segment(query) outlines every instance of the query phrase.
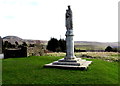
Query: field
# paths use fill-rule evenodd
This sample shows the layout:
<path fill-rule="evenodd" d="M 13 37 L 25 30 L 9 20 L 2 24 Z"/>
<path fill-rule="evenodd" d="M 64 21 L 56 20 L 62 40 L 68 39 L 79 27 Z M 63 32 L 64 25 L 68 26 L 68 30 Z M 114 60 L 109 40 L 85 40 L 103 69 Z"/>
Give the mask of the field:
<path fill-rule="evenodd" d="M 45 56 L 34 56 L 23 58 L 15 58 L 3 59 L 2 62 L 3 68 L 2 72 L 3 72 L 2 76 L 3 82 L 1 83 L 6 84 L 89 84 L 118 84 L 118 62 L 114 61 L 104 61 L 103 59 L 91 58 L 83 58 L 92 61 L 94 62 L 89 66 L 88 70 L 80 71 L 82 70 L 69 70 L 53 68 L 43 68 L 44 64 L 50 63 L 64 57 L 63 55 L 65 55 L 64 53 L 60 53 L 59 56 L 55 56 L 56 53 L 52 54 L 51 55 L 55 55 L 53 56 Z M 116 57 L 116 54 L 112 54 L 112 55 Z M 79 56 L 81 54 L 75 54 Z"/>
<path fill-rule="evenodd" d="M 75 53 L 75 56 L 79 58 L 79 57 L 82 58 L 89 58 L 94 59 L 92 58 L 101 59 L 107 61 L 115 61 L 113 62 L 117 61 L 118 63 L 119 59 L 118 57 L 120 57 L 120 54 L 116 52 L 78 52 L 80 53 Z M 65 55 L 65 53 L 47 53 L 46 56 L 59 56 L 64 57 Z"/>
<path fill-rule="evenodd" d="M 95 45 L 97 46 L 93 45 L 75 45 L 75 49 L 77 50 L 81 49 L 79 50 L 105 50 L 106 46 L 99 46 Z"/>

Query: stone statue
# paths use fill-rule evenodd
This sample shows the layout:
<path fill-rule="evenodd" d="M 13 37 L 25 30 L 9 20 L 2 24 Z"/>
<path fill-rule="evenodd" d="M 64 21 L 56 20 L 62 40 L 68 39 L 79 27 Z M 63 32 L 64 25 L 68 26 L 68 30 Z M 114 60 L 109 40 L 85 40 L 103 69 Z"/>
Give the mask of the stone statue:
<path fill-rule="evenodd" d="M 84 70 L 82 69 L 87 69 L 88 65 L 91 64 L 92 61 L 89 61 L 83 60 L 80 58 L 76 58 L 76 56 L 74 54 L 74 40 L 73 36 L 74 36 L 73 32 L 73 28 L 72 25 L 73 27 L 72 22 L 72 12 L 70 8 L 70 6 L 68 6 L 68 9 L 66 11 L 66 16 L 65 14 L 66 20 L 66 28 L 67 30 L 65 35 L 66 37 L 66 56 L 62 59 L 57 60 L 59 61 L 54 61 L 53 63 L 47 64 L 43 67 L 53 67 L 64 68 L 68 68 L 72 69 L 73 68 L 80 69 Z"/>
<path fill-rule="evenodd" d="M 66 11 L 66 28 L 67 30 L 71 30 L 73 28 L 72 21 L 72 11 L 69 5 L 68 8 Z"/>

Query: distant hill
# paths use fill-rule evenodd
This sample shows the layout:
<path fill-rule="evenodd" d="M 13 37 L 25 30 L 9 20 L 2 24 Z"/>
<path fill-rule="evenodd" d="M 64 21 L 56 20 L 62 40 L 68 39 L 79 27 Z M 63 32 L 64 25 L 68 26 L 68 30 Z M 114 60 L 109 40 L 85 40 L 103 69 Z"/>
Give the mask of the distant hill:
<path fill-rule="evenodd" d="M 5 36 L 4 38 L 3 36 L 3 41 L 7 41 L 13 44 L 15 44 L 16 40 L 19 44 L 23 44 L 21 43 L 26 42 L 28 44 L 32 44 L 39 43 L 46 44 L 48 42 L 45 40 L 37 40 L 27 39 L 23 39 L 19 37 L 15 36 Z"/>
<path fill-rule="evenodd" d="M 22 43 L 24 40 L 22 38 L 15 36 L 5 36 L 4 38 L 3 36 L 3 41 L 7 41 L 13 44 L 17 41 L 19 44 L 23 44 Z"/>
<path fill-rule="evenodd" d="M 118 42 L 98 42 L 86 41 L 75 41 L 75 45 L 96 45 L 100 46 L 98 45 L 109 46 L 107 45 L 112 46 L 118 46 Z"/>
<path fill-rule="evenodd" d="M 87 50 L 103 50 L 108 46 L 114 47 L 118 47 L 118 42 L 99 42 L 85 41 L 75 41 L 75 47 L 76 49 Z M 21 43 L 26 42 L 28 44 L 43 43 L 41 44 L 47 45 L 48 41 L 44 40 L 37 40 L 27 39 L 23 39 L 19 37 L 15 36 L 5 36 L 7 37 L 3 37 L 3 41 L 8 41 L 13 44 L 17 41 L 19 44 L 23 44 Z"/>
<path fill-rule="evenodd" d="M 99 42 L 85 41 L 75 41 L 75 47 L 76 49 L 87 50 L 103 50 L 108 46 L 110 46 L 114 48 L 118 47 L 118 42 Z"/>

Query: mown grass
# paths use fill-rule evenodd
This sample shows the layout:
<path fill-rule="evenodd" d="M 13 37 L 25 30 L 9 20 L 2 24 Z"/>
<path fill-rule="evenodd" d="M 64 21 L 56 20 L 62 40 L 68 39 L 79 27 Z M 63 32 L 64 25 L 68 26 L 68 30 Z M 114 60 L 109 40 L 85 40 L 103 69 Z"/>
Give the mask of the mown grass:
<path fill-rule="evenodd" d="M 63 57 L 47 56 L 31 56 L 33 57 L 21 58 L 15 58 L 3 59 L 3 68 L 2 72 L 3 72 L 2 76 L 3 82 L 1 83 L 6 84 L 118 84 L 118 63 L 116 62 L 110 62 L 104 61 L 100 59 L 86 59 L 94 62 L 89 66 L 88 70 L 80 71 L 82 70 L 69 70 L 53 68 L 43 68 L 44 64 L 50 63 Z"/>

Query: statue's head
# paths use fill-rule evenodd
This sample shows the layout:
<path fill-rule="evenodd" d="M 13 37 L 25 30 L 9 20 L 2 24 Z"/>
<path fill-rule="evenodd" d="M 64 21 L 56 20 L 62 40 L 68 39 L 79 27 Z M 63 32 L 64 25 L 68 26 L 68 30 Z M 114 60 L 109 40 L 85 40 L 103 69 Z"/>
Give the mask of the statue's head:
<path fill-rule="evenodd" d="M 70 9 L 70 5 L 68 5 L 68 9 Z"/>

